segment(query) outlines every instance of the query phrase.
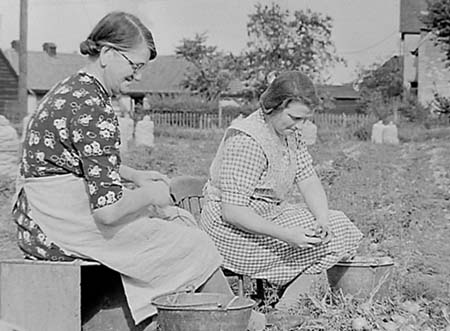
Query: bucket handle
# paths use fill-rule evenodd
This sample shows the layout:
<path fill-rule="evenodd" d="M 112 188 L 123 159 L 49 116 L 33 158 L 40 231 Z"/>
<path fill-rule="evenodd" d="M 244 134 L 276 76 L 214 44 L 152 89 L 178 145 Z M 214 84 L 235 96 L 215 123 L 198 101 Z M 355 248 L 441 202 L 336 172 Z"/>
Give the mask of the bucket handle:
<path fill-rule="evenodd" d="M 173 293 L 174 297 L 168 302 L 171 304 L 175 304 L 177 300 L 179 295 L 181 294 L 190 293 L 194 293 L 195 289 L 195 286 L 193 285 L 188 285 L 184 290 L 167 293 L 168 295 L 172 295 Z"/>
<path fill-rule="evenodd" d="M 234 296 L 228 303 L 225 307 L 224 309 L 227 310 L 231 307 L 231 305 L 240 297 L 238 296 Z"/>
<path fill-rule="evenodd" d="M 190 293 L 195 293 L 190 289 L 192 288 L 187 288 L 183 291 L 176 291 L 169 293 L 166 294 L 171 295 L 175 295 L 169 300 L 169 304 L 174 305 L 175 305 L 179 295 L 181 294 Z M 239 296 L 233 296 L 229 302 L 224 306 L 218 302 L 216 307 L 222 310 L 228 310 L 236 300 L 240 298 Z M 180 305 L 177 307 L 196 307 L 209 306 L 214 303 L 192 303 L 194 304 Z"/>

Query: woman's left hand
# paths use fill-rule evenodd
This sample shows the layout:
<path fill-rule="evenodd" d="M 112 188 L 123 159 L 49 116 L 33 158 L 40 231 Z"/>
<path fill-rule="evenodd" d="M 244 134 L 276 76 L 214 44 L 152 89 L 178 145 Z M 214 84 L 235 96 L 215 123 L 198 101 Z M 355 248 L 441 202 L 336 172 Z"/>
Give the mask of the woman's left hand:
<path fill-rule="evenodd" d="M 322 239 L 322 243 L 327 243 L 331 241 L 331 240 L 334 236 L 334 234 L 331 229 L 328 222 L 318 222 L 313 229 L 316 235 Z"/>
<path fill-rule="evenodd" d="M 165 175 L 157 171 L 145 170 L 135 170 L 135 172 L 132 179 L 134 183 L 140 187 L 141 187 L 147 183 L 153 181 L 161 181 L 165 183 L 168 187 L 170 184 L 170 179 Z"/>

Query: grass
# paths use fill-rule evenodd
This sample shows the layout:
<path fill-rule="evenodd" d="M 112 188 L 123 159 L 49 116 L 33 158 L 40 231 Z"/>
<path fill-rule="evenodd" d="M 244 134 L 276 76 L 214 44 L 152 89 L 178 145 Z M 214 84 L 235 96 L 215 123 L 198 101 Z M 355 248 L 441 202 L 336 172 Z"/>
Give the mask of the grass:
<path fill-rule="evenodd" d="M 446 242 L 449 232 L 446 227 L 450 194 L 445 192 L 442 180 L 450 176 L 443 168 L 450 163 L 450 159 L 444 156 L 449 147 L 450 130 L 446 128 L 429 129 L 405 126 L 398 131 L 402 144 L 398 146 L 374 145 L 365 141 L 352 140 L 350 131 L 319 132 L 318 144 L 309 147 L 318 171 L 329 197 L 331 208 L 342 210 L 355 222 L 366 236 L 359 253 L 369 255 L 385 255 L 393 257 L 396 265 L 390 290 L 391 296 L 383 301 L 365 301 L 341 294 L 332 293 L 326 288 L 316 292 L 314 297 L 302 302 L 307 308 L 308 322 L 297 330 L 352 330 L 352 322 L 358 318 L 366 321 L 370 330 L 443 330 L 450 324 L 446 312 L 449 306 L 450 286 L 450 262 L 447 252 L 450 247 Z M 157 168 L 172 175 L 188 174 L 206 177 L 208 168 L 220 141 L 220 132 L 204 132 L 199 134 L 194 130 L 179 130 L 158 132 L 156 145 L 145 159 L 131 152 L 127 161 L 138 167 Z M 271 309 L 270 303 L 277 302 L 277 289 L 266 288 L 267 295 L 265 311 Z M 418 307 L 413 312 L 408 311 L 409 306 Z"/>
<path fill-rule="evenodd" d="M 405 126 L 398 130 L 402 142 L 400 146 L 374 145 L 366 141 L 355 140 L 351 132 L 319 132 L 318 143 L 309 148 L 328 195 L 331 208 L 344 211 L 366 235 L 360 253 L 370 255 L 386 255 L 394 258 L 395 266 L 389 297 L 382 300 L 363 300 L 341 293 L 333 293 L 324 283 L 314 291 L 314 295 L 299 301 L 300 312 L 308 318 L 297 330 L 352 330 L 355 319 L 364 320 L 369 330 L 402 330 L 411 331 L 448 330 L 450 323 L 448 315 L 450 291 L 450 246 L 448 242 L 450 213 L 450 155 L 449 128 L 429 129 Z M 153 148 L 135 147 L 123 156 L 124 163 L 140 169 L 152 169 L 161 171 L 171 176 L 186 174 L 207 178 L 209 166 L 220 142 L 223 131 L 204 131 L 172 129 L 158 129 L 155 133 L 155 144 Z M 14 227 L 8 217 L 8 203 L 14 189 L 11 180 L 0 181 L 1 216 L 0 223 L 0 247 L 4 255 L 9 257 L 17 253 L 14 249 Z M 264 309 L 271 310 L 270 304 L 277 301 L 277 289 L 267 287 L 267 305 Z"/>

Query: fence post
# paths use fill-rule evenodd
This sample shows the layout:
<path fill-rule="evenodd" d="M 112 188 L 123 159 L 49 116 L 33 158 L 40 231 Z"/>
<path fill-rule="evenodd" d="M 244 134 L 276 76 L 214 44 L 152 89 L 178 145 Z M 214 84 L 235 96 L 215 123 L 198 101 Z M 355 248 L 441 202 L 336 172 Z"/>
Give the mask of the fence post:
<path fill-rule="evenodd" d="M 218 127 L 221 128 L 222 128 L 222 114 L 223 110 L 221 105 L 220 104 L 219 102 L 218 111 Z"/>

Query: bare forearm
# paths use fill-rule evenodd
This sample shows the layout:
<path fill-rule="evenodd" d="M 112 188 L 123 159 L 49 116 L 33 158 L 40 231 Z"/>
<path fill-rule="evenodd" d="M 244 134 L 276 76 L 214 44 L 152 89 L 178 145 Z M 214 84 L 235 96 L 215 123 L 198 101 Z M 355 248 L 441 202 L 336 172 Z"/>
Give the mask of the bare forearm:
<path fill-rule="evenodd" d="M 298 185 L 299 189 L 303 196 L 307 205 L 312 213 L 320 224 L 328 223 L 329 214 L 328 203 L 325 191 L 319 179 L 316 174 L 315 174 L 302 181 Z"/>
<path fill-rule="evenodd" d="M 129 181 L 134 182 L 134 175 L 136 171 L 136 170 L 128 166 L 124 165 L 120 165 L 119 172 L 121 177 L 126 180 Z"/>
<path fill-rule="evenodd" d="M 124 188 L 122 197 L 115 203 L 102 208 L 100 208 L 94 211 L 94 216 L 96 220 L 106 225 L 112 225 L 116 224 L 122 220 L 126 220 L 128 216 L 142 211 L 150 205 L 166 205 L 169 200 L 167 198 L 167 203 L 164 198 L 168 193 L 162 185 L 166 184 L 156 183 L 131 190 Z"/>
<path fill-rule="evenodd" d="M 223 203 L 222 206 L 223 215 L 226 221 L 232 224 L 242 230 L 250 233 L 269 236 L 275 238 L 285 241 L 287 237 L 287 232 L 289 230 L 267 220 L 256 213 L 250 207 L 227 204 Z"/>

